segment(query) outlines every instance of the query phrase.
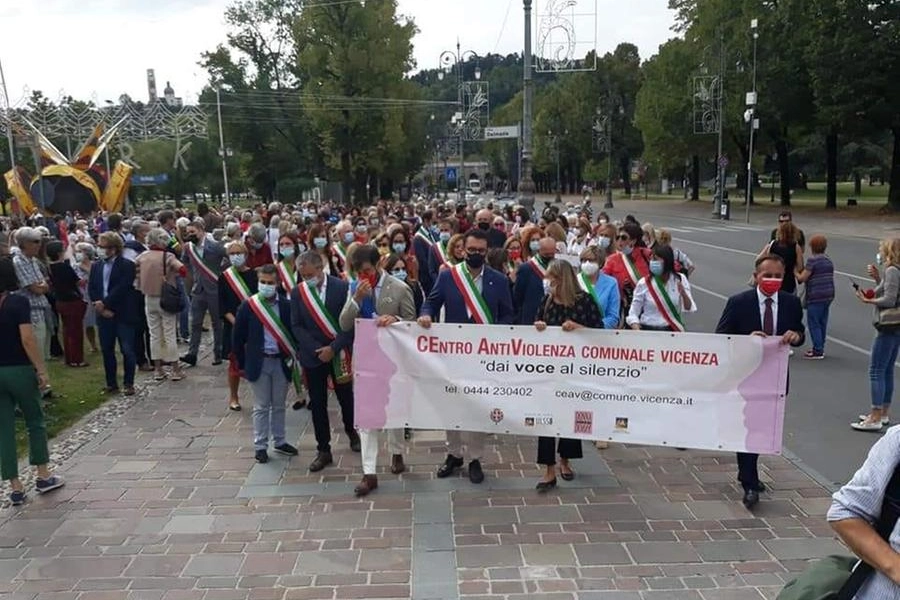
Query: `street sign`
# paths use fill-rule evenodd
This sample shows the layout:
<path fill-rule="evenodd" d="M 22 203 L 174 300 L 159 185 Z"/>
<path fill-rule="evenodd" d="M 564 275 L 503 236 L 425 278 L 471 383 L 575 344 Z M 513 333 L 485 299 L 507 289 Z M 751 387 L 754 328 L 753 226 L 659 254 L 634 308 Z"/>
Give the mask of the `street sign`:
<path fill-rule="evenodd" d="M 720 168 L 725 169 L 729 165 L 729 161 L 727 157 L 727 156 L 722 155 L 719 159 L 718 163 Z"/>
<path fill-rule="evenodd" d="M 445 177 L 446 181 L 451 182 L 455 182 L 457 179 L 457 167 L 447 167 L 445 173 Z"/>
<path fill-rule="evenodd" d="M 519 126 L 512 126 L 484 127 L 484 139 L 486 140 L 515 138 L 519 137 Z"/>
<path fill-rule="evenodd" d="M 134 186 L 146 186 L 161 185 L 167 183 L 169 178 L 167 173 L 161 173 L 163 174 L 147 175 L 134 175 L 131 179 L 131 184 Z"/>

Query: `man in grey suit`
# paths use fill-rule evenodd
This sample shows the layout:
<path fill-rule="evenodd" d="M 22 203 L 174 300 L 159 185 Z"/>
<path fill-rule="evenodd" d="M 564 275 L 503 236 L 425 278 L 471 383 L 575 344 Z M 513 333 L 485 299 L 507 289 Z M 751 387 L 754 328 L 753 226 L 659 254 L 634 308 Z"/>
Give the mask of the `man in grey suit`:
<path fill-rule="evenodd" d="M 218 280 L 222 273 L 222 266 L 226 256 L 225 247 L 206 234 L 204 221 L 198 217 L 187 226 L 182 262 L 189 266 L 189 272 L 192 283 L 191 300 L 191 333 L 189 351 L 180 360 L 192 366 L 196 365 L 201 338 L 204 316 L 208 312 L 210 316 L 214 340 L 213 365 L 222 364 L 222 345 L 223 325 L 219 309 Z"/>
<path fill-rule="evenodd" d="M 378 327 L 389 326 L 402 320 L 412 321 L 417 318 L 411 287 L 377 267 L 380 260 L 378 249 L 372 245 L 364 245 L 355 249 L 349 258 L 352 269 L 359 279 L 350 286 L 350 293 L 339 318 L 340 327 L 345 331 L 353 331 L 356 318 L 376 319 Z M 353 491 L 358 496 L 365 496 L 378 487 L 376 471 L 379 446 L 379 431 L 359 430 L 363 471 L 363 478 Z M 402 455 L 403 439 L 403 429 L 390 429 L 388 433 L 388 446 L 392 456 L 391 473 L 399 474 L 406 470 Z"/>

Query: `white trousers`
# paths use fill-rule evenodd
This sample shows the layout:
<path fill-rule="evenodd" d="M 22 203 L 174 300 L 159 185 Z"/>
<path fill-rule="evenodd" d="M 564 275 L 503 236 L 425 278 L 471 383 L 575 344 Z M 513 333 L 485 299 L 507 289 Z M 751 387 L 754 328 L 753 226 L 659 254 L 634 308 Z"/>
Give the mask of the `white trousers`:
<path fill-rule="evenodd" d="M 178 360 L 178 349 L 176 335 L 176 326 L 179 315 L 166 313 L 160 308 L 158 296 L 146 296 L 145 310 L 150 338 L 150 354 L 153 358 L 172 363 Z"/>
<path fill-rule="evenodd" d="M 360 429 L 358 432 L 360 437 L 361 447 L 361 459 L 364 475 L 377 475 L 377 462 L 381 430 L 366 430 Z M 388 435 L 388 450 L 391 455 L 403 453 L 403 448 L 404 442 L 402 429 L 390 429 L 385 430 Z"/>
<path fill-rule="evenodd" d="M 468 447 L 468 461 L 481 460 L 484 453 L 484 448 L 487 434 L 480 432 L 465 432 L 453 430 L 446 432 L 448 453 L 458 458 L 462 458 L 466 456 L 463 451 L 463 445 Z"/>

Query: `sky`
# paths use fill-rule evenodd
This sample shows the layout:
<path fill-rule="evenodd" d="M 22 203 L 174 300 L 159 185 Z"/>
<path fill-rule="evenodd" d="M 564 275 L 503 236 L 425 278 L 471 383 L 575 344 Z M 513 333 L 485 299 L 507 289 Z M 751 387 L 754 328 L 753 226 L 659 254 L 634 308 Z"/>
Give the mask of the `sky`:
<path fill-rule="evenodd" d="M 201 53 L 225 41 L 224 9 L 232 0 L 45 0 L 12 3 L 5 7 L 0 30 L 0 55 L 11 103 L 15 105 L 33 90 L 39 90 L 52 99 L 67 95 L 101 104 L 126 93 L 136 100 L 147 100 L 146 69 L 154 68 L 160 97 L 167 81 L 186 102 L 194 101 L 208 80 L 198 63 Z M 523 12 L 521 0 L 399 0 L 399 12 L 414 19 L 420 31 L 413 42 L 418 69 L 437 68 L 441 51 L 455 48 L 458 38 L 463 50 L 472 50 L 479 54 L 521 52 L 523 45 Z M 594 35 L 593 0 L 577 0 L 577 54 L 582 55 L 595 44 L 601 56 L 626 40 L 637 45 L 644 60 L 655 54 L 659 45 L 672 37 L 673 13 L 667 9 L 667 0 L 597 0 L 596 34 Z M 546 10 L 547 2 L 565 3 L 565 0 L 534 0 L 538 11 Z"/>

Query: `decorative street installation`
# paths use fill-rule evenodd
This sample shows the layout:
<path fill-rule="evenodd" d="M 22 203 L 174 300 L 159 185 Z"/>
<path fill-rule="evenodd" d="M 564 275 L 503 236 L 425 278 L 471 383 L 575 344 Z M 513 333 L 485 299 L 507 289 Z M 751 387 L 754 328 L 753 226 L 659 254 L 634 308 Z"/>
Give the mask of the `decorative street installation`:
<path fill-rule="evenodd" d="M 596 69 L 597 63 L 596 49 L 597 45 L 597 28 L 598 20 L 597 0 L 535 0 L 536 36 L 535 68 L 537 72 L 559 72 L 592 71 Z"/>
<path fill-rule="evenodd" d="M 533 327 L 434 324 L 427 330 L 412 322 L 379 328 L 369 319 L 356 323 L 354 350 L 354 385 L 365 392 L 357 395 L 355 417 L 357 426 L 368 429 L 403 428 L 474 431 L 535 436 L 557 436 L 628 443 L 774 454 L 781 453 L 789 350 L 776 339 L 708 334 L 582 330 L 566 333 L 555 327 L 539 333 Z"/>

